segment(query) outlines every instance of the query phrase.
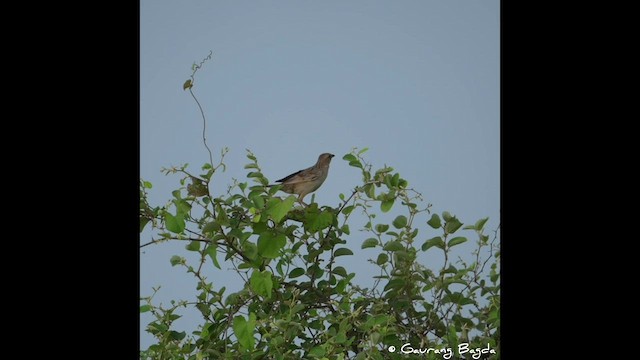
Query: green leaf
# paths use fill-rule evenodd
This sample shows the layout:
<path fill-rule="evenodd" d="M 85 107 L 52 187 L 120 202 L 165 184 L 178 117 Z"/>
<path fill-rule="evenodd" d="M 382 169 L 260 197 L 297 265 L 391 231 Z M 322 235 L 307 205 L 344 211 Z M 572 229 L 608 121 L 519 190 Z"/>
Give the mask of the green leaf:
<path fill-rule="evenodd" d="M 380 341 L 381 334 L 379 332 L 375 331 L 376 332 L 371 333 L 370 337 L 371 343 L 376 344 Z"/>
<path fill-rule="evenodd" d="M 217 231 L 218 231 L 222 228 L 221 227 L 219 223 L 215 221 L 213 221 L 208 223 L 202 228 L 202 233 L 210 237 Z"/>
<path fill-rule="evenodd" d="M 149 305 L 144 305 L 140 306 L 140 313 L 142 313 L 147 312 L 151 310 L 151 306 Z"/>
<path fill-rule="evenodd" d="M 391 182 L 392 178 L 391 175 L 387 174 L 384 177 L 384 183 L 389 189 L 393 188 L 393 184 Z"/>
<path fill-rule="evenodd" d="M 388 323 L 389 319 L 388 315 L 382 314 L 381 314 L 369 317 L 363 326 L 364 328 L 368 330 L 378 325 L 382 325 Z"/>
<path fill-rule="evenodd" d="M 200 249 L 200 245 L 201 245 L 200 241 L 191 241 L 190 243 L 185 246 L 185 248 L 189 251 L 199 251 Z"/>
<path fill-rule="evenodd" d="M 481 219 L 476 222 L 475 225 L 475 229 L 479 231 L 482 230 L 485 224 L 488 220 L 489 218 L 487 217 L 482 219 Z"/>
<path fill-rule="evenodd" d="M 269 271 L 265 270 L 261 272 L 254 270 L 252 273 L 250 280 L 250 286 L 253 291 L 257 294 L 267 299 L 270 299 L 272 291 L 273 285 L 271 274 Z"/>
<path fill-rule="evenodd" d="M 437 229 L 441 227 L 441 222 L 440 217 L 436 214 L 432 214 L 431 219 L 426 223 L 432 227 L 432 228 Z"/>
<path fill-rule="evenodd" d="M 449 234 L 453 234 L 454 233 L 463 225 L 457 218 L 454 217 L 452 218 L 446 222 L 445 227 L 445 232 Z"/>
<path fill-rule="evenodd" d="M 343 160 L 350 161 L 348 162 L 357 161 L 357 158 L 353 155 L 351 154 L 347 154 L 343 156 Z"/>
<path fill-rule="evenodd" d="M 378 169 L 375 174 L 376 175 L 376 179 L 380 174 L 385 174 L 390 172 L 394 170 L 392 167 L 383 167 L 385 168 Z"/>
<path fill-rule="evenodd" d="M 254 234 L 260 234 L 269 230 L 268 224 L 264 222 L 258 222 L 252 224 L 252 229 Z"/>
<path fill-rule="evenodd" d="M 498 279 L 500 274 L 497 272 L 494 266 L 492 266 L 490 273 L 490 281 L 495 284 L 496 283 Z"/>
<path fill-rule="evenodd" d="M 466 305 L 475 304 L 475 303 L 473 300 L 473 299 L 467 297 L 461 296 L 459 300 L 458 299 L 457 304 L 462 306 Z"/>
<path fill-rule="evenodd" d="M 250 313 L 249 320 L 248 322 L 243 316 L 236 316 L 233 320 L 233 329 L 237 339 L 244 348 L 249 350 L 253 349 L 254 345 L 254 341 L 253 332 L 255 328 L 256 317 L 255 313 Z"/>
<path fill-rule="evenodd" d="M 447 211 L 444 211 L 442 214 L 442 216 L 445 221 L 445 222 L 450 220 L 454 217 Z"/>
<path fill-rule="evenodd" d="M 406 226 L 408 222 L 407 217 L 402 215 L 398 216 L 397 216 L 392 223 L 395 228 L 400 229 Z"/>
<path fill-rule="evenodd" d="M 361 155 L 370 149 L 367 147 L 366 147 L 362 149 L 356 154 Z"/>
<path fill-rule="evenodd" d="M 151 331 L 152 329 L 154 334 L 161 333 L 168 331 L 168 326 L 164 324 L 158 323 L 150 323 L 148 326 L 148 327 Z"/>
<path fill-rule="evenodd" d="M 144 228 L 149 221 L 149 220 L 150 219 L 146 218 L 141 217 L 140 220 L 140 232 L 142 232 Z"/>
<path fill-rule="evenodd" d="M 183 85 L 183 90 L 186 90 L 192 88 L 193 84 L 192 86 L 192 81 L 193 80 L 189 79 L 185 81 Z"/>
<path fill-rule="evenodd" d="M 173 340 L 179 341 L 185 338 L 186 334 L 186 332 L 180 332 L 174 331 L 172 330 L 169 334 L 170 338 Z"/>
<path fill-rule="evenodd" d="M 252 190 L 247 196 L 256 206 L 256 208 L 261 209 L 263 208 L 264 204 L 264 200 L 263 191 L 261 190 Z"/>
<path fill-rule="evenodd" d="M 174 216 L 184 219 L 184 216 L 190 212 L 191 210 L 191 206 L 186 200 L 182 199 L 174 199 L 173 202 L 176 208 L 176 215 Z"/>
<path fill-rule="evenodd" d="M 257 171 L 255 172 L 249 172 L 247 175 L 248 178 L 263 178 L 264 176 L 261 172 Z"/>
<path fill-rule="evenodd" d="M 335 292 L 332 293 L 336 294 L 344 294 L 346 288 L 353 276 L 339 280 L 337 283 L 335 287 Z M 354 275 L 356 274 L 351 274 Z"/>
<path fill-rule="evenodd" d="M 385 224 L 377 224 L 375 227 L 376 232 L 380 233 L 384 233 L 385 232 L 389 229 L 389 225 Z"/>
<path fill-rule="evenodd" d="M 457 268 L 451 264 L 450 264 L 448 268 L 442 270 L 442 273 L 450 273 L 454 274 L 458 272 Z"/>
<path fill-rule="evenodd" d="M 267 205 L 267 209 L 265 211 L 266 214 L 271 216 L 274 221 L 278 223 L 284 218 L 291 209 L 295 203 L 296 197 L 291 195 L 287 197 L 284 201 L 276 198 L 271 199 Z"/>
<path fill-rule="evenodd" d="M 310 276 L 315 276 L 316 278 L 320 278 L 324 273 L 324 272 L 317 264 L 313 264 L 307 269 L 306 273 Z"/>
<path fill-rule="evenodd" d="M 307 216 L 308 222 L 304 225 L 308 227 L 309 232 L 316 232 L 324 229 L 328 227 L 332 224 L 333 220 L 333 214 L 328 211 L 323 211 L 319 213 L 309 213 Z"/>
<path fill-rule="evenodd" d="M 352 255 L 354 254 L 350 249 L 346 248 L 340 248 L 334 251 L 334 257 L 336 257 L 346 255 Z"/>
<path fill-rule="evenodd" d="M 182 263 L 183 262 L 183 258 L 179 256 L 175 255 L 171 257 L 170 262 L 172 266 L 175 266 Z"/>
<path fill-rule="evenodd" d="M 389 316 L 385 314 L 380 314 L 382 315 L 377 315 L 374 317 L 374 321 L 373 323 L 375 327 L 375 325 L 379 325 L 386 324 L 389 320 Z"/>
<path fill-rule="evenodd" d="M 388 251 L 395 251 L 404 250 L 404 248 L 400 241 L 389 241 L 383 248 L 383 250 Z"/>
<path fill-rule="evenodd" d="M 399 250 L 394 253 L 394 258 L 396 261 L 397 262 L 407 262 L 413 260 L 413 259 L 405 249 L 401 250 Z"/>
<path fill-rule="evenodd" d="M 336 267 L 335 267 L 332 272 L 337 275 L 339 275 L 343 277 L 347 277 L 347 273 L 344 267 L 340 266 Z"/>
<path fill-rule="evenodd" d="M 448 246 L 451 247 L 465 242 L 468 240 L 464 237 L 455 237 L 449 241 Z"/>
<path fill-rule="evenodd" d="M 221 269 L 221 268 L 217 260 L 217 248 L 214 244 L 216 243 L 212 243 L 207 247 L 206 252 L 210 257 L 212 259 L 213 263 L 216 268 Z"/>
<path fill-rule="evenodd" d="M 251 242 L 246 241 L 243 245 L 243 250 L 246 256 L 250 259 L 256 259 L 258 252 L 257 245 Z M 225 258 L 226 261 L 229 258 Z"/>
<path fill-rule="evenodd" d="M 422 250 L 425 251 L 434 246 L 435 246 L 441 249 L 444 249 L 445 244 L 441 237 L 437 236 L 426 241 L 422 246 Z"/>
<path fill-rule="evenodd" d="M 152 183 L 148 181 L 143 181 L 143 184 L 145 188 L 151 189 L 152 187 Z"/>
<path fill-rule="evenodd" d="M 453 321 L 454 319 L 455 324 L 461 328 L 465 328 L 469 329 L 476 326 L 474 322 L 474 321 L 469 318 L 466 318 L 455 313 L 452 317 Z"/>
<path fill-rule="evenodd" d="M 378 246 L 378 240 L 374 238 L 369 238 L 365 240 L 361 246 L 362 249 Z"/>
<path fill-rule="evenodd" d="M 399 173 L 395 173 L 391 180 L 391 184 L 395 187 L 397 187 L 399 183 L 400 177 Z"/>
<path fill-rule="evenodd" d="M 165 211 L 164 215 L 166 228 L 171 232 L 181 234 L 184 230 L 186 225 L 182 216 L 174 216 L 171 214 Z"/>
<path fill-rule="evenodd" d="M 299 267 L 294 269 L 289 273 L 289 278 L 295 278 L 300 276 L 304 274 L 305 272 L 306 271 L 302 268 Z"/>
<path fill-rule="evenodd" d="M 392 207 L 394 203 L 395 199 L 393 197 L 392 199 L 384 200 L 381 202 L 381 206 L 380 207 L 382 212 L 389 212 Z"/>
<path fill-rule="evenodd" d="M 284 247 L 286 243 L 286 236 L 283 234 L 276 234 L 270 231 L 261 234 L 258 239 L 257 244 L 257 250 L 260 255 L 264 257 L 272 259 L 278 257 L 280 249 Z"/>
<path fill-rule="evenodd" d="M 378 265 L 382 265 L 388 262 L 389 257 L 388 256 L 386 253 L 380 253 L 377 258 L 376 263 Z"/>
<path fill-rule="evenodd" d="M 363 186 L 363 190 L 366 195 L 371 199 L 375 199 L 375 186 L 372 184 L 367 184 Z"/>
<path fill-rule="evenodd" d="M 447 335 L 448 343 L 449 347 L 453 348 L 458 349 L 458 335 L 457 333 L 454 325 L 450 325 L 448 331 Z"/>
<path fill-rule="evenodd" d="M 309 356 L 314 357 L 321 357 L 325 355 L 326 351 L 323 347 L 317 346 L 316 346 L 309 351 Z"/>
<path fill-rule="evenodd" d="M 230 293 L 225 300 L 224 304 L 227 306 L 237 304 L 239 299 L 240 298 L 239 293 Z"/>

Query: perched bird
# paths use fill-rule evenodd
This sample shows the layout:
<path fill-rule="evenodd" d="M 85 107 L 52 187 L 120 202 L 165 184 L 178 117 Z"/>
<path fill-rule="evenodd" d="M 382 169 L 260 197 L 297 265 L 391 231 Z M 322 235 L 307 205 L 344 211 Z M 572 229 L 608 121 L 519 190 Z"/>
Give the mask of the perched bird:
<path fill-rule="evenodd" d="M 335 155 L 328 153 L 324 153 L 319 156 L 316 164 L 308 168 L 296 172 L 288 176 L 276 181 L 277 182 L 282 184 L 281 190 L 287 193 L 299 195 L 298 200 L 301 204 L 306 205 L 303 201 L 304 196 L 318 189 L 323 183 L 327 177 L 331 160 Z"/>

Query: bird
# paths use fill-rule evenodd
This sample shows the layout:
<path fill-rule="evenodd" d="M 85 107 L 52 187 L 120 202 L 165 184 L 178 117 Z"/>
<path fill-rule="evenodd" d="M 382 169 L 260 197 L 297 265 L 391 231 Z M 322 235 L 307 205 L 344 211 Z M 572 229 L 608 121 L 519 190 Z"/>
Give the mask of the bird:
<path fill-rule="evenodd" d="M 303 199 L 306 195 L 315 191 L 321 186 L 327 177 L 329 169 L 329 165 L 332 159 L 336 155 L 329 153 L 322 153 L 318 158 L 316 164 L 308 168 L 296 172 L 276 181 L 278 184 L 268 185 L 271 186 L 282 185 L 281 191 L 291 194 L 295 194 L 299 195 L 297 201 L 306 206 Z"/>

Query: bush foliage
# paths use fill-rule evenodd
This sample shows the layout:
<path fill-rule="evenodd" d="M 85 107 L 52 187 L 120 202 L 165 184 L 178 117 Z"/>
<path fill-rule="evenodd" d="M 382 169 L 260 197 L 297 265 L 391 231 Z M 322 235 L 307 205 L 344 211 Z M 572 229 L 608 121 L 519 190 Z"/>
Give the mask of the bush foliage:
<path fill-rule="evenodd" d="M 187 251 L 198 254 L 199 261 L 192 263 L 178 254 L 170 259 L 172 265 L 182 269 L 197 279 L 195 303 L 177 299 L 168 307 L 155 304 L 152 296 L 141 298 L 140 312 L 152 312 L 153 319 L 146 328 L 157 341 L 139 354 L 142 359 L 402 359 L 412 352 L 425 359 L 482 358 L 500 359 L 500 278 L 498 229 L 486 235 L 486 217 L 468 226 L 450 212 L 432 213 L 430 205 L 424 206 L 422 198 L 393 168 L 385 166 L 375 170 L 364 158 L 365 149 L 355 149 L 342 158 L 362 175 L 362 183 L 340 197 L 340 205 L 334 207 L 312 203 L 304 208 L 295 202 L 295 196 L 278 193 L 279 186 L 269 187 L 255 155 L 248 151 L 246 182 L 236 181 L 224 194 L 212 194 L 209 185 L 217 172 L 224 170 L 224 151 L 219 164 L 206 163 L 196 175 L 185 166 L 164 169 L 165 173 L 179 175 L 181 187 L 172 192 L 172 198 L 164 206 L 151 206 L 146 197 L 153 184 L 140 179 L 140 231 L 150 226 L 155 240 L 142 246 L 158 246 L 167 241 L 185 241 Z M 354 282 L 355 275 L 341 258 L 366 255 L 376 268 L 373 288 L 363 288 Z M 202 325 L 188 333 L 176 331 L 173 326 L 181 307 L 195 307 L 202 315 Z M 204 270 L 235 278 L 242 285 L 239 291 L 231 292 L 204 276 Z M 441 260 L 428 266 L 420 261 L 426 254 Z M 398 213 L 388 222 L 381 221 L 382 216 Z M 456 249 L 472 249 L 461 254 L 454 260 Z M 352 224 L 355 218 L 365 219 L 363 224 Z M 352 228 L 364 231 L 351 234 Z M 446 357 L 449 348 L 453 356 Z"/>

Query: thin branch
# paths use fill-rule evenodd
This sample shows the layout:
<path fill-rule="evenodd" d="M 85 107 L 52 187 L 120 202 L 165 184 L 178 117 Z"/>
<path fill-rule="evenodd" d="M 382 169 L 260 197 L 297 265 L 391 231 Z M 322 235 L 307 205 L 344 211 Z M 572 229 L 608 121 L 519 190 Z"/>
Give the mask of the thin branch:
<path fill-rule="evenodd" d="M 193 238 L 189 237 L 191 238 L 169 238 L 153 240 L 140 246 L 140 248 L 156 243 L 160 243 L 160 242 L 172 240 L 183 241 L 198 241 L 202 242 L 211 243 L 211 240 L 205 239 Z"/>
<path fill-rule="evenodd" d="M 211 49 L 210 52 L 206 58 L 205 58 L 197 65 L 194 64 L 192 73 L 190 77 L 191 79 L 191 86 L 189 87 L 189 91 L 191 95 L 197 104 L 202 116 L 203 120 L 203 132 L 202 134 L 203 138 L 203 142 L 209 154 L 210 161 L 210 165 L 213 167 L 212 153 L 206 141 L 206 118 L 202 107 L 194 93 L 193 94 L 192 88 L 195 83 L 195 74 L 202 66 L 206 61 L 211 59 L 212 55 Z"/>
<path fill-rule="evenodd" d="M 142 248 L 149 245 L 156 243 L 160 243 L 160 242 L 168 240 L 169 239 L 160 239 L 158 240 L 153 240 L 140 246 L 140 248 Z"/>
<path fill-rule="evenodd" d="M 202 66 L 206 61 L 211 59 L 212 55 L 211 49 L 208 56 L 201 61 L 198 65 L 194 64 L 192 73 L 190 77 L 192 82 L 188 88 L 190 93 L 192 97 L 196 103 L 200 111 L 203 121 L 203 128 L 202 133 L 203 143 L 207 151 L 209 156 L 210 164 L 211 168 L 215 171 L 213 161 L 212 152 L 207 143 L 206 136 L 206 117 L 202 107 L 199 101 L 192 90 L 195 83 L 195 74 Z M 213 204 L 213 198 L 209 192 L 209 181 L 207 181 L 207 192 L 211 201 L 212 208 L 212 212 L 215 218 L 216 213 L 215 208 Z"/>
<path fill-rule="evenodd" d="M 202 134 L 204 146 L 205 146 L 208 152 L 210 161 L 210 165 L 213 167 L 212 153 L 206 141 L 206 118 L 203 110 L 201 105 L 196 97 L 193 92 L 191 87 L 190 86 L 189 91 L 196 103 L 201 113 L 201 115 L 203 119 L 203 130 Z"/>
<path fill-rule="evenodd" d="M 358 188 L 354 189 L 351 195 L 340 207 L 337 212 L 336 216 L 342 212 L 342 211 L 353 197 L 358 193 Z M 323 242 L 328 238 L 329 234 L 333 227 L 333 222 L 328 229 L 326 234 L 324 238 L 323 237 Z"/>

